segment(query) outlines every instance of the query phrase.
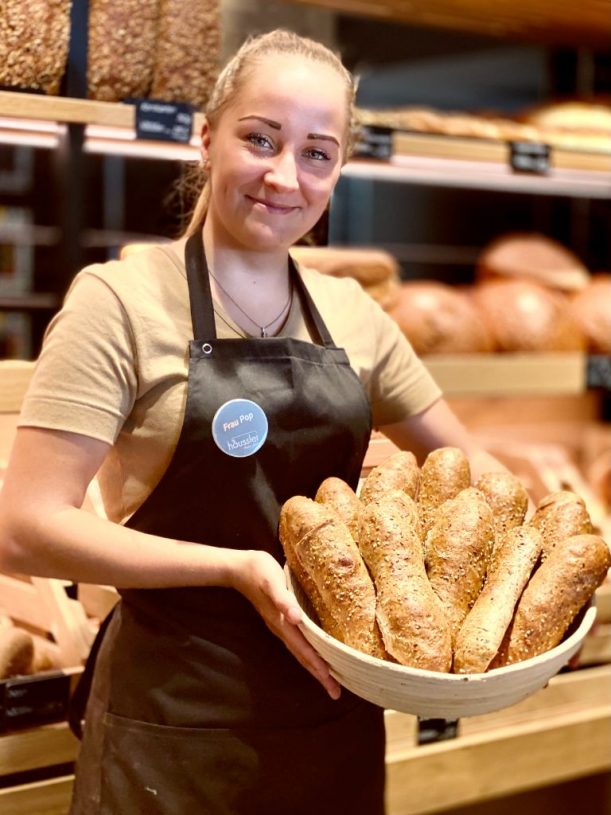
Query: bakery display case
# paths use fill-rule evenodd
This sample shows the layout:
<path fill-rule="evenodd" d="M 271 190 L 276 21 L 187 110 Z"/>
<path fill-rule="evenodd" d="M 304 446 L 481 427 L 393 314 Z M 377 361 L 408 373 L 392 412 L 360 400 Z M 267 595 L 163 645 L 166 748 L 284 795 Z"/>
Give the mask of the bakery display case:
<path fill-rule="evenodd" d="M 534 696 L 503 711 L 461 719 L 451 733 L 438 723 L 428 735 L 415 715 L 387 711 L 388 815 L 420 815 L 482 805 L 547 787 L 551 799 L 563 783 L 601 779 L 592 805 L 602 809 L 611 763 L 609 749 L 611 657 L 611 587 L 607 583 L 597 591 L 597 623 L 584 644 L 580 670 L 562 672 Z M 609 424 L 600 422 L 600 397 L 611 384 L 611 363 L 607 353 L 593 354 L 584 349 L 547 353 L 430 354 L 424 361 L 443 389 L 492 450 L 518 470 L 535 495 L 568 486 L 586 497 L 598 527 L 607 530 L 611 503 L 605 504 L 598 489 L 575 462 L 593 464 L 603 457 L 609 442 Z M 393 132 L 393 156 L 385 159 L 355 158 L 344 167 L 343 177 L 352 180 L 557 198 L 591 199 L 604 202 L 611 198 L 611 151 L 554 149 L 546 173 L 521 173 L 512 168 L 508 141 L 497 138 L 478 139 L 412 131 Z M 202 114 L 194 112 L 188 140 L 180 142 L 139 138 L 135 105 L 108 98 L 86 99 L 58 95 L 57 76 L 42 94 L 0 90 L 0 143 L 61 148 L 77 129 L 80 136 L 71 145 L 84 154 L 171 161 L 197 161 Z M 7 815 L 65 815 L 72 785 L 72 766 L 79 746 L 63 719 L 0 733 L 0 809 Z M 606 41 L 610 31 L 607 15 L 587 3 L 579 22 L 556 7 L 551 25 L 531 14 L 534 5 L 520 2 L 501 13 L 486 7 L 486 14 L 456 12 L 452 3 L 410 4 L 410 21 L 443 19 L 445 24 L 498 33 L 503 25 L 514 36 L 565 42 L 581 36 L 584 45 Z M 94 626 L 114 599 L 107 587 L 80 586 L 75 597 L 64 595 L 65 587 L 54 585 L 53 590 L 67 619 Z M 13 433 L 17 406 L 32 368 L 16 364 L 0 389 L 0 459 L 4 458 Z M 406 4 L 386 3 L 321 2 L 317 5 L 398 19 Z M 508 414 L 523 397 L 526 405 L 536 404 L 529 423 L 507 427 Z M 390 452 L 389 443 L 374 433 L 365 465 L 365 472 Z M 570 425 L 548 405 L 574 404 L 577 417 Z M 58 301 L 58 291 L 32 294 L 40 299 L 36 308 L 54 309 Z M 72 655 L 62 674 L 72 678 L 81 671 L 82 657 Z M 583 400 L 593 431 L 587 432 L 581 422 Z M 0 297 L 0 311 L 19 308 Z M 380 293 L 369 278 L 373 296 Z"/>

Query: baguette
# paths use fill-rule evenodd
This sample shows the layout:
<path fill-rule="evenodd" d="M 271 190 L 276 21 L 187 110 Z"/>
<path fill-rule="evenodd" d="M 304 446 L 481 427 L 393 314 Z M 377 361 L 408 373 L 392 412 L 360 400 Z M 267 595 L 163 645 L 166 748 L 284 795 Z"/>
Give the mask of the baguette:
<path fill-rule="evenodd" d="M 579 534 L 558 541 L 531 579 L 519 600 L 513 620 L 498 654 L 493 663 L 494 667 L 515 663 L 541 654 L 556 646 L 563 638 L 569 626 L 578 613 L 589 601 L 597 588 L 604 580 L 611 563 L 611 555 L 605 541 L 597 535 Z"/>
<path fill-rule="evenodd" d="M 482 492 L 493 513 L 496 545 L 499 545 L 502 538 L 509 530 L 522 525 L 527 511 L 529 497 L 527 491 L 515 476 L 507 472 L 500 471 L 483 473 L 474 484 L 475 488 Z"/>
<path fill-rule="evenodd" d="M 420 480 L 420 470 L 415 456 L 410 451 L 398 451 L 390 456 L 378 466 L 373 468 L 364 482 L 359 496 L 362 503 L 367 504 L 380 498 L 385 494 L 393 490 L 398 489 L 415 499 L 418 492 Z"/>
<path fill-rule="evenodd" d="M 449 622 L 453 645 L 458 632 L 481 590 L 488 567 L 494 540 L 494 530 L 492 512 L 482 493 L 472 487 L 463 490 L 454 498 L 445 501 L 437 511 L 435 521 L 428 534 L 425 543 L 427 573 L 433 590 L 441 602 Z"/>
<path fill-rule="evenodd" d="M 527 526 L 510 528 L 497 546 L 484 586 L 467 616 L 456 638 L 453 670 L 457 673 L 478 673 L 486 671 L 498 651 L 513 616 L 515 607 L 538 559 L 542 548 L 542 536 L 536 528 Z"/>
<path fill-rule="evenodd" d="M 374 581 L 377 594 L 376 617 L 387 652 L 403 665 L 429 670 L 449 672 L 451 664 L 450 630 L 440 603 L 430 586 L 425 569 L 421 543 L 415 521 L 417 517 L 413 500 L 403 492 L 397 490 L 364 507 L 360 517 L 359 546 Z"/>
<path fill-rule="evenodd" d="M 324 480 L 320 485 L 315 496 L 315 500 L 332 508 L 348 527 L 356 541 L 358 533 L 358 520 L 361 503 L 353 489 L 342 479 L 332 476 Z"/>
<path fill-rule="evenodd" d="M 453 447 L 443 447 L 432 451 L 426 458 L 422 467 L 420 486 L 418 497 L 418 506 L 420 517 L 420 530 L 423 541 L 432 525 L 438 508 L 447 500 L 455 497 L 460 491 L 469 487 L 471 483 L 470 465 L 467 458 L 460 449 Z"/>
<path fill-rule="evenodd" d="M 312 604 L 324 629 L 332 636 L 349 646 L 373 656 L 384 658 L 385 652 L 375 618 L 376 599 L 374 586 L 358 548 L 347 527 L 331 508 L 303 496 L 294 496 L 283 504 L 280 515 L 279 536 L 289 565 Z"/>
<path fill-rule="evenodd" d="M 543 558 L 547 557 L 559 541 L 571 536 L 592 533 L 593 527 L 584 500 L 578 495 L 570 491 L 557 491 L 547 495 L 539 502 L 530 523 L 541 532 L 543 539 Z"/>

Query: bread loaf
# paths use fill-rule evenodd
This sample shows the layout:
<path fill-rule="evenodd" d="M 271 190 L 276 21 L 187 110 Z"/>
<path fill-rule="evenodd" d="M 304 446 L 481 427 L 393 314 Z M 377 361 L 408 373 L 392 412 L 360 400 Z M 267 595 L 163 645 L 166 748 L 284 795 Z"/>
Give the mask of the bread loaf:
<path fill-rule="evenodd" d="M 89 32 L 87 81 L 89 98 L 98 100 L 115 102 L 131 97 L 146 97 L 149 93 L 153 76 L 153 68 L 159 23 L 159 0 L 89 0 Z"/>
<path fill-rule="evenodd" d="M 357 547 L 347 527 L 329 507 L 302 496 L 294 496 L 284 503 L 280 514 L 279 535 L 289 566 L 312 603 L 323 627 L 327 632 L 347 645 L 371 655 L 383 658 L 385 654 L 375 618 L 376 599 L 373 583 Z"/>
<path fill-rule="evenodd" d="M 479 281 L 491 279 L 527 279 L 561 291 L 574 292 L 582 290 L 588 285 L 590 278 L 588 269 L 574 253 L 557 241 L 537 233 L 509 233 L 496 238 L 481 251 L 476 263 L 476 279 Z"/>
<path fill-rule="evenodd" d="M 418 354 L 449 353 L 474 353 L 491 351 L 493 347 L 492 336 L 480 313 L 467 294 L 441 282 L 429 281 L 407 281 L 402 284 L 396 304 L 387 312 L 397 323 L 402 331 Z"/>
<path fill-rule="evenodd" d="M 298 245 L 291 248 L 291 254 L 297 262 L 325 274 L 337 277 L 351 277 L 358 281 L 365 291 L 386 310 L 392 308 L 397 301 L 400 289 L 400 273 L 399 264 L 391 254 L 383 250 L 367 247 L 307 246 Z"/>
<path fill-rule="evenodd" d="M 218 74 L 220 61 L 220 21 L 219 0 L 198 0 L 195 4 L 189 0 L 159 0 L 159 35 L 155 55 L 151 93 L 154 98 L 178 102 L 185 102 L 204 109 Z"/>
<path fill-rule="evenodd" d="M 40 90 L 47 94 L 58 95 L 67 62 L 70 27 L 70 16 L 71 0 L 15 0 L 3 0 L 0 13 L 0 86 L 7 88 Z"/>
<path fill-rule="evenodd" d="M 421 469 L 420 487 L 418 495 L 418 508 L 420 519 L 420 530 L 423 541 L 432 525 L 438 508 L 447 500 L 454 497 L 460 492 L 471 485 L 471 475 L 469 461 L 460 449 L 453 447 L 443 447 L 432 451 L 426 458 Z"/>
<path fill-rule="evenodd" d="M 495 541 L 499 541 L 507 531 L 522 524 L 524 520 L 528 506 L 529 495 L 519 480 L 509 472 L 500 471 L 484 473 L 474 482 L 474 487 L 482 492 L 492 510 L 495 530 Z"/>
<path fill-rule="evenodd" d="M 598 354 L 611 354 L 611 274 L 598 274 L 593 276 L 590 284 L 580 292 L 574 295 L 569 304 L 569 313 L 579 326 L 586 338 L 589 351 Z"/>
<path fill-rule="evenodd" d="M 449 627 L 438 599 L 432 590 L 426 575 L 421 544 L 415 522 L 414 501 L 402 491 L 394 491 L 362 508 L 359 535 L 359 548 L 373 577 L 377 595 L 376 617 L 387 652 L 401 664 L 422 669 L 448 672 L 451 665 L 451 647 Z"/>
<path fill-rule="evenodd" d="M 366 504 L 378 499 L 388 492 L 397 489 L 402 491 L 414 499 L 418 492 L 420 480 L 420 470 L 415 456 L 410 451 L 398 451 L 390 456 L 377 466 L 372 469 L 365 480 L 360 491 L 360 499 L 362 503 Z"/>
<path fill-rule="evenodd" d="M 456 637 L 453 667 L 455 673 L 476 673 L 485 672 L 498 651 L 513 616 L 516 604 L 528 581 L 542 548 L 542 537 L 536 528 L 527 526 L 519 527 L 514 526 L 507 531 L 497 548 L 489 567 L 484 587 L 466 617 Z"/>
<path fill-rule="evenodd" d="M 560 540 L 570 536 L 589 533 L 593 531 L 591 520 L 584 501 L 579 495 L 570 491 L 557 491 L 549 494 L 540 500 L 530 523 L 541 532 L 543 539 L 543 556 L 547 557 L 551 551 Z"/>
<path fill-rule="evenodd" d="M 427 572 L 433 590 L 440 600 L 449 623 L 453 643 L 456 636 L 482 588 L 486 574 L 494 540 L 494 530 L 492 512 L 482 493 L 470 487 L 463 490 L 454 498 L 445 501 L 437 511 L 433 525 L 427 535 L 425 546 Z"/>
<path fill-rule="evenodd" d="M 316 501 L 327 505 L 332 508 L 348 528 L 356 542 L 358 534 L 359 514 L 361 503 L 356 494 L 346 482 L 336 477 L 329 477 L 320 484 L 315 496 Z"/>
<path fill-rule="evenodd" d="M 602 583 L 611 564 L 611 557 L 608 546 L 603 539 L 595 535 L 581 534 L 558 541 L 545 560 L 531 578 L 518 603 L 514 617 L 498 656 L 494 661 L 493 667 L 515 663 L 538 655 L 556 646 L 563 638 L 569 626 L 580 610 L 588 603 L 597 587 Z"/>
<path fill-rule="evenodd" d="M 494 280 L 476 285 L 473 296 L 483 318 L 486 322 L 499 350 L 506 352 L 530 352 L 575 351 L 584 350 L 585 339 L 578 325 L 568 313 L 568 301 L 563 294 L 551 290 L 538 283 L 522 280 Z"/>
<path fill-rule="evenodd" d="M 21 628 L 8 626 L 0 629 L 0 679 L 31 673 L 34 654 L 34 644 L 32 636 Z"/>

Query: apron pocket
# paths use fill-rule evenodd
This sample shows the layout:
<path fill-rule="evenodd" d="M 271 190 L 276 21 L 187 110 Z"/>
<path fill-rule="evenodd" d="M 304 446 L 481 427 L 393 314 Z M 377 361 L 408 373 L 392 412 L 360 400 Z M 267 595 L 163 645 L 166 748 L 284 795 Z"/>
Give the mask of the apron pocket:
<path fill-rule="evenodd" d="M 101 815 L 188 815 L 312 815 L 382 815 L 384 778 L 384 725 L 380 710 L 367 707 L 350 716 L 308 728 L 289 728 L 285 730 L 204 728 L 177 727 L 153 724 L 107 713 L 104 718 L 105 742 L 101 773 Z"/>

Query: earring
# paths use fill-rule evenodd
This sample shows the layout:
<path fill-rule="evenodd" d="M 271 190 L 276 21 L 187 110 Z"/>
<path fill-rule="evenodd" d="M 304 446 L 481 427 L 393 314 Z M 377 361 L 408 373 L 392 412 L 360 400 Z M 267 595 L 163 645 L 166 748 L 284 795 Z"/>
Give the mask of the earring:
<path fill-rule="evenodd" d="M 207 157 L 203 162 L 203 170 L 206 172 L 208 172 L 210 167 L 210 161 Z"/>

